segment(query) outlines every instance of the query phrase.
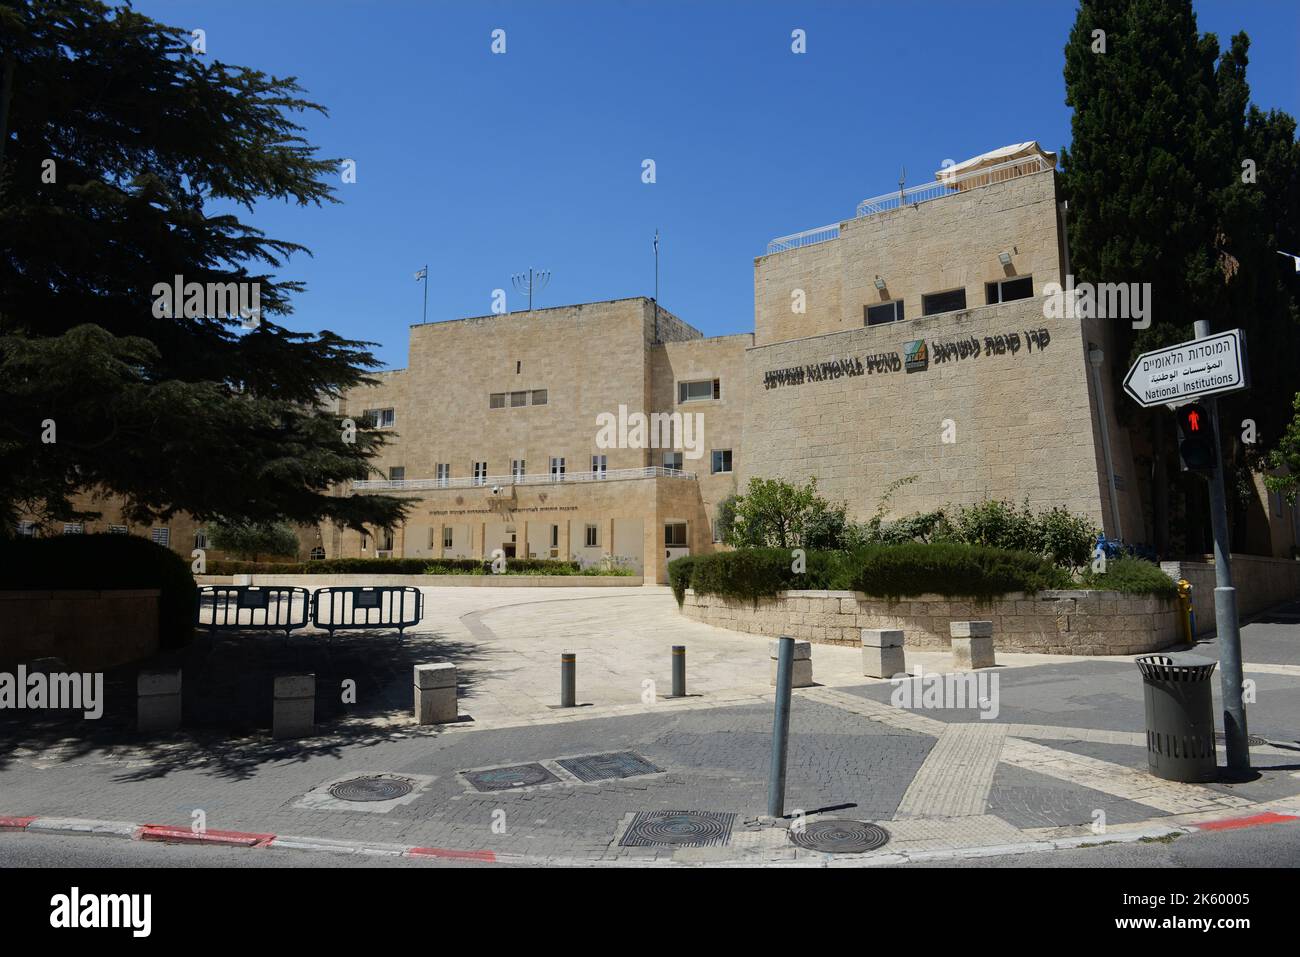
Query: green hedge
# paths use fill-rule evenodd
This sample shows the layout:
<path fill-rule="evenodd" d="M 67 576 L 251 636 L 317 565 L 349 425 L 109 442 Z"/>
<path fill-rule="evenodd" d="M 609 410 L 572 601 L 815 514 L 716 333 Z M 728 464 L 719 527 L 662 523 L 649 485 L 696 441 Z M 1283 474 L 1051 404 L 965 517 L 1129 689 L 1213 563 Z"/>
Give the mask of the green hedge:
<path fill-rule="evenodd" d="M 181 647 L 193 638 L 197 590 L 188 563 L 170 550 L 138 536 L 107 534 L 93 534 L 0 540 L 0 589 L 62 589 L 71 590 L 160 589 L 160 641 L 163 647 Z"/>
<path fill-rule="evenodd" d="M 1133 557 L 1123 556 L 1107 560 L 1106 571 L 1100 574 L 1094 573 L 1089 566 L 1085 571 L 1080 584 L 1085 588 L 1116 591 L 1131 594 L 1142 594 L 1172 599 L 1178 596 L 1176 583 L 1154 563 Z"/>
<path fill-rule="evenodd" d="M 316 574 L 491 574 L 491 560 L 446 558 L 440 559 L 393 558 L 383 559 L 343 558 L 312 561 L 300 563 L 258 562 L 231 560 L 216 560 L 206 563 L 206 573 L 212 575 L 257 574 L 309 575 Z M 583 572 L 577 561 L 514 558 L 507 560 L 507 569 L 510 574 L 576 575 Z"/>

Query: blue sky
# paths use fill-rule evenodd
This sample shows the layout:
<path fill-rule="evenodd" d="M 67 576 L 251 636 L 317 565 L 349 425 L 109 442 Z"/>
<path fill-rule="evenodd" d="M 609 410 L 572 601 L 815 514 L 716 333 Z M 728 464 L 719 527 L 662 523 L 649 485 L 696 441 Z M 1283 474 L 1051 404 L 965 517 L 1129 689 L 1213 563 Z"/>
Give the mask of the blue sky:
<path fill-rule="evenodd" d="M 653 294 L 653 232 L 661 230 L 661 303 L 710 336 L 752 329 L 752 261 L 773 237 L 850 218 L 858 200 L 894 189 L 903 165 L 910 185 L 928 180 L 946 157 L 958 161 L 992 148 L 1034 138 L 1053 151 L 1070 141 L 1061 65 L 1076 4 L 1060 0 L 837 2 L 420 2 L 401 0 L 140 0 L 135 8 L 169 24 L 206 30 L 208 56 L 297 78 L 330 116 L 307 116 L 308 137 L 325 155 L 355 159 L 358 182 L 337 187 L 341 203 L 318 209 L 259 204 L 253 222 L 272 236 L 305 243 L 315 256 L 295 256 L 281 274 L 308 284 L 285 324 L 303 330 L 327 329 L 380 343 L 375 352 L 389 368 L 405 365 L 408 324 L 420 321 L 422 291 L 412 273 L 429 263 L 429 321 L 489 313 L 493 289 L 505 288 L 511 310 L 525 306 L 509 277 L 534 265 L 554 273 L 537 306 Z M 1226 38 L 1243 28 L 1253 39 L 1248 77 L 1255 102 L 1300 115 L 1300 5 L 1288 0 L 1197 2 L 1200 29 Z M 491 31 L 506 30 L 506 54 L 491 54 Z M 807 33 L 807 53 L 791 53 L 791 30 Z M 656 162 L 657 183 L 640 181 L 645 158 Z"/>

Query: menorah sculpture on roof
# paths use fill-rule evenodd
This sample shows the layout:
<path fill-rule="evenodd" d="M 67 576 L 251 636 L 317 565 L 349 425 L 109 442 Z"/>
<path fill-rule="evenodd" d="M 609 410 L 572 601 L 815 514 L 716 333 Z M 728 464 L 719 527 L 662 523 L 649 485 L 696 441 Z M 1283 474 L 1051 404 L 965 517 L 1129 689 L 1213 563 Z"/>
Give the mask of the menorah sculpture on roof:
<path fill-rule="evenodd" d="M 531 266 L 527 272 L 512 275 L 512 282 L 516 290 L 528 296 L 528 310 L 532 312 L 534 292 L 539 292 L 547 286 L 551 277 L 550 270 L 534 270 Z"/>

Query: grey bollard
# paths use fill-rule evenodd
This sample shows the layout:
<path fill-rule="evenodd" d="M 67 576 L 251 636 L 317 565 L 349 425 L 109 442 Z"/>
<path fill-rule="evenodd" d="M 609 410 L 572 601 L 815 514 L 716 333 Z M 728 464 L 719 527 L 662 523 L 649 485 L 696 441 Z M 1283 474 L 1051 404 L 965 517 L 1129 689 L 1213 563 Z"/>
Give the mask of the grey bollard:
<path fill-rule="evenodd" d="M 989 621 L 952 621 L 950 625 L 952 659 L 954 667 L 965 669 L 976 669 L 990 667 L 996 665 L 993 638 L 993 623 Z"/>
<path fill-rule="evenodd" d="M 454 722 L 458 721 L 457 678 L 456 665 L 449 663 L 414 665 L 414 710 L 417 723 L 422 725 Z"/>
<path fill-rule="evenodd" d="M 807 641 L 798 641 L 784 636 L 779 639 L 773 639 L 769 642 L 771 665 L 771 685 L 776 688 L 778 680 L 778 657 L 781 642 L 787 640 L 793 641 L 792 680 L 792 687 L 797 688 L 809 687 L 813 685 L 811 652 L 811 643 Z"/>
<path fill-rule="evenodd" d="M 561 656 L 561 678 L 560 707 L 576 707 L 576 652 L 563 652 Z"/>
<path fill-rule="evenodd" d="M 686 649 L 684 645 L 674 645 L 672 649 L 672 697 L 686 697 Z"/>
<path fill-rule="evenodd" d="M 181 689 L 182 673 L 180 669 L 164 671 L 142 671 L 137 676 L 137 729 L 142 732 L 174 732 L 181 726 Z"/>
<path fill-rule="evenodd" d="M 273 738 L 284 739 L 310 736 L 314 731 L 315 674 L 310 674 L 278 676 L 274 680 L 273 713 Z"/>
<path fill-rule="evenodd" d="M 776 666 L 775 682 L 776 687 L 773 732 L 769 772 L 768 801 L 768 816 L 775 818 L 783 816 L 786 778 L 792 680 L 794 671 L 796 643 L 792 637 L 782 636 L 772 642 Z"/>
<path fill-rule="evenodd" d="M 906 673 L 904 647 L 904 631 L 895 629 L 861 629 L 863 672 L 865 676 L 880 678 L 889 678 L 895 675 Z"/>

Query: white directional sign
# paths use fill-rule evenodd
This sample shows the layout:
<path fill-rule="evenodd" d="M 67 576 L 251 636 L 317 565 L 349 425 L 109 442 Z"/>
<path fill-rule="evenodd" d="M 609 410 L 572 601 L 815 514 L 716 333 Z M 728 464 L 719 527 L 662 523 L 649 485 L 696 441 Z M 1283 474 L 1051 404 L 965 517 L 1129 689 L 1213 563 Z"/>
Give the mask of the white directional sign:
<path fill-rule="evenodd" d="M 1125 377 L 1124 388 L 1139 404 L 1146 407 L 1185 402 L 1197 397 L 1244 389 L 1250 385 L 1243 330 L 1237 329 L 1141 354 Z"/>

